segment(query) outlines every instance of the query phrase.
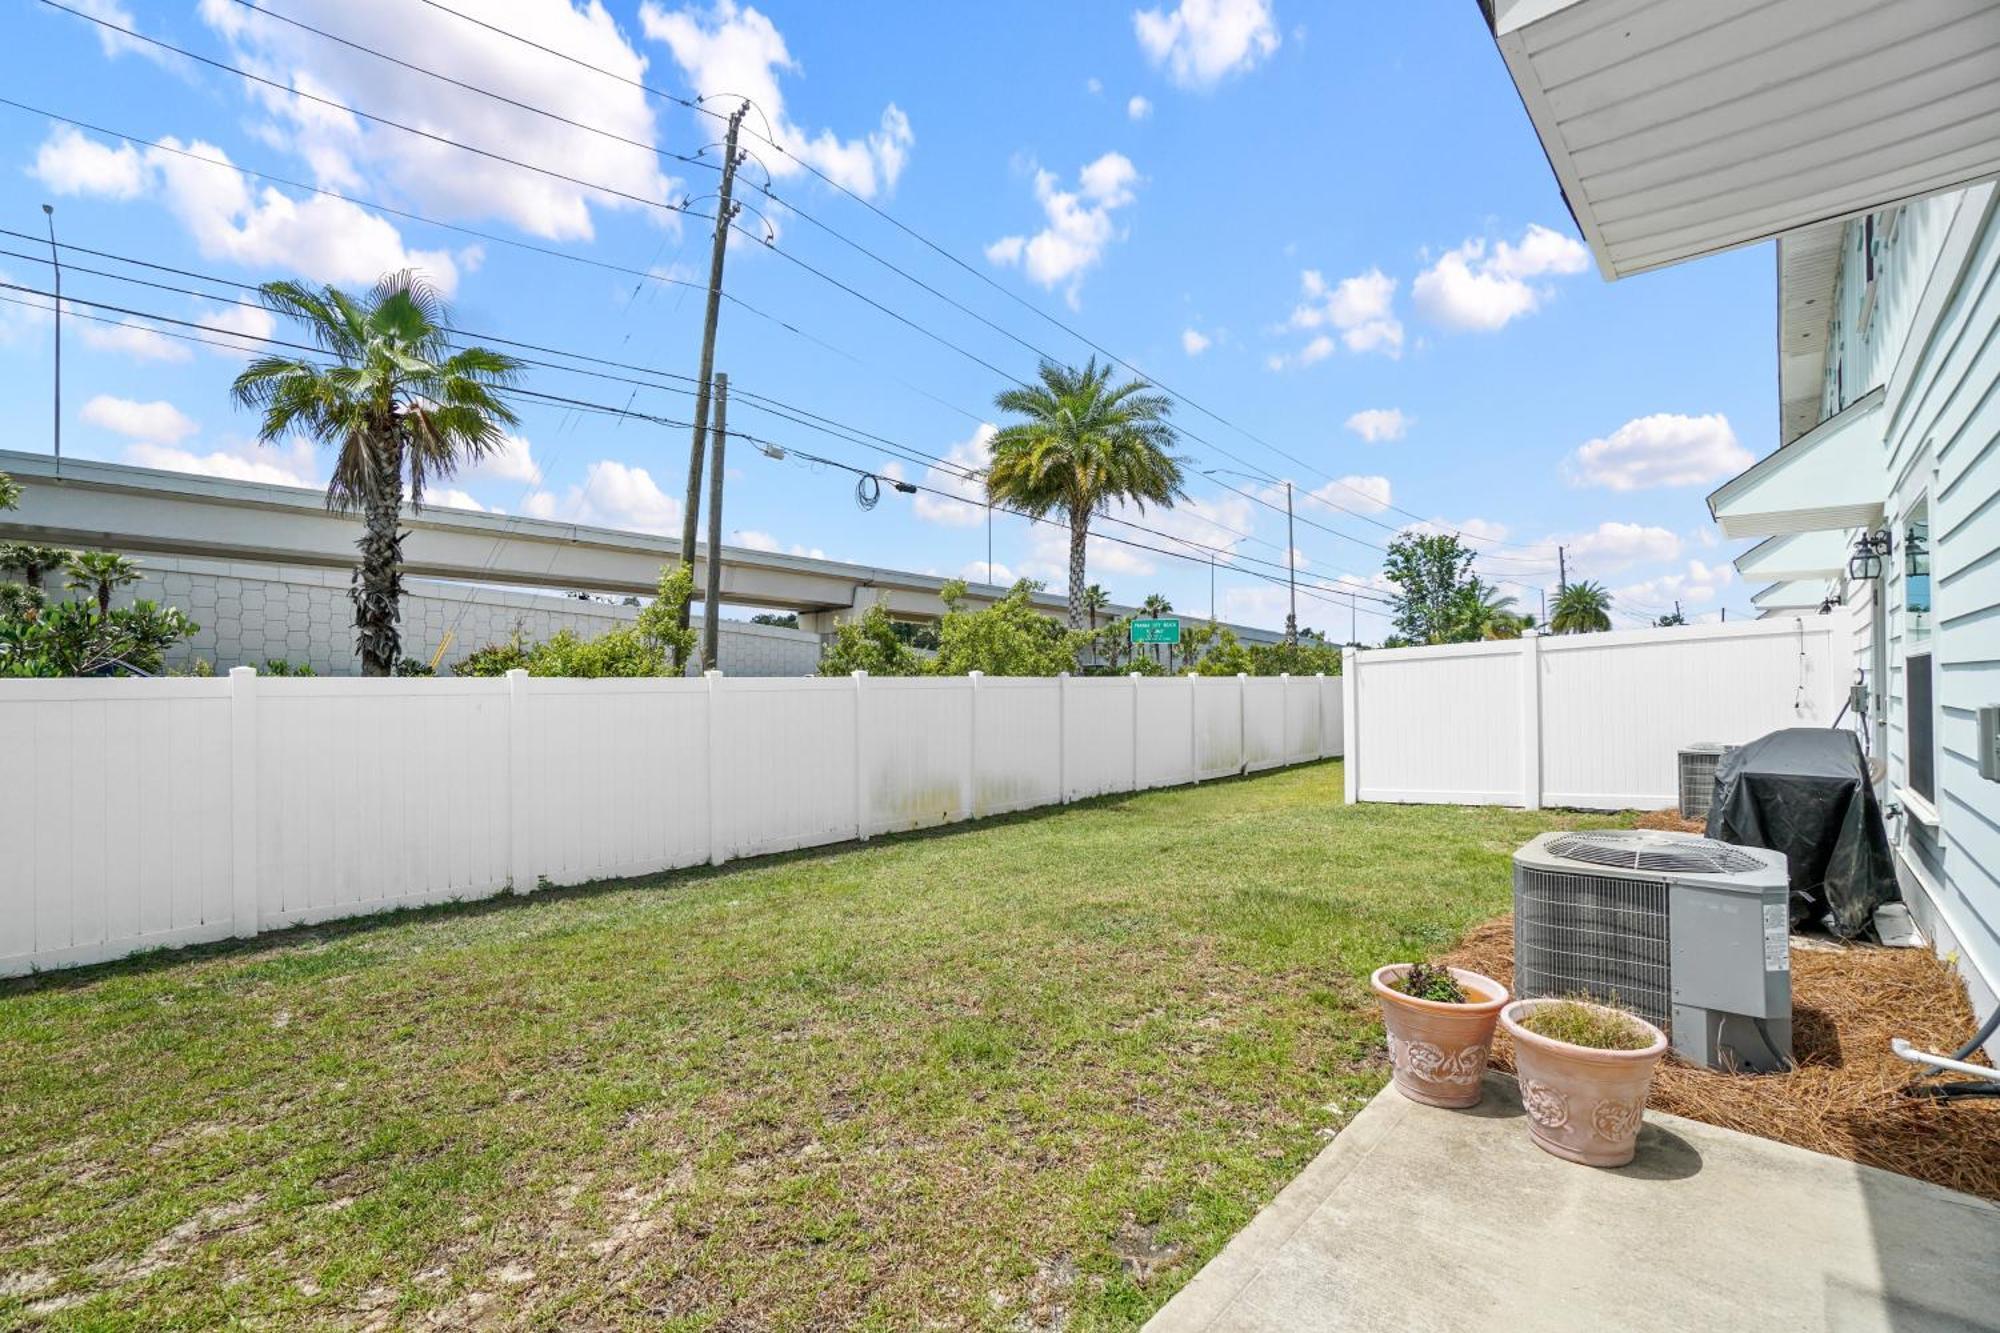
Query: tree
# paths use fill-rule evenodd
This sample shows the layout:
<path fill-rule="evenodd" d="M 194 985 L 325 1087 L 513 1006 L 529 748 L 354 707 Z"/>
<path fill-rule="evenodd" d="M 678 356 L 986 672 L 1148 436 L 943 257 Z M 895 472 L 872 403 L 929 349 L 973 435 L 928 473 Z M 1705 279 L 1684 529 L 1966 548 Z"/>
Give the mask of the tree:
<path fill-rule="evenodd" d="M 21 543 L 0 544 L 0 570 L 11 570 L 19 573 L 24 584 L 37 591 L 43 591 L 43 581 L 46 575 L 64 567 L 73 553 L 65 549 Z"/>
<path fill-rule="evenodd" d="M 1498 587 L 1474 578 L 1465 593 L 1465 614 L 1452 635 L 1453 641 L 1490 640 L 1511 640 L 1520 638 L 1523 632 L 1534 627 L 1533 617 L 1513 611 L 1517 601 L 1514 596 L 1502 594 Z"/>
<path fill-rule="evenodd" d="M 1093 633 L 1097 628 L 1098 616 L 1110 606 L 1110 595 L 1100 584 L 1092 583 L 1084 587 L 1082 603 L 1088 618 L 1088 627 Z"/>
<path fill-rule="evenodd" d="M 344 513 L 360 510 L 364 527 L 350 593 L 364 675 L 390 676 L 400 655 L 401 507 L 406 489 L 412 507 L 421 507 L 426 485 L 493 451 L 517 418 L 499 393 L 521 369 L 515 358 L 478 346 L 454 350 L 447 338 L 448 310 L 434 286 L 407 270 L 385 276 L 367 295 L 356 297 L 330 286 L 315 290 L 293 281 L 271 282 L 258 289 L 267 308 L 294 321 L 334 364 L 303 356 L 270 356 L 253 361 L 231 385 L 236 403 L 262 412 L 260 439 L 268 444 L 295 433 L 337 450 L 327 494 L 328 508 Z"/>
<path fill-rule="evenodd" d="M 1551 629 L 1558 634 L 1572 634 L 1605 631 L 1611 629 L 1610 614 L 1613 598 L 1601 584 L 1589 580 L 1570 584 L 1558 594 L 1550 620 Z"/>
<path fill-rule="evenodd" d="M 0 473 L 0 510 L 10 510 L 18 507 L 21 496 L 20 486 L 12 477 L 4 473 Z"/>
<path fill-rule="evenodd" d="M 455 676 L 498 676 L 515 669 L 525 669 L 531 676 L 592 677 L 654 677 L 678 674 L 698 635 L 696 628 L 680 624 L 679 612 L 693 596 L 693 574 L 685 563 L 662 567 L 656 596 L 631 625 L 619 626 L 588 640 L 566 628 L 542 643 L 524 644 L 519 627 L 507 642 L 480 647 L 453 667 Z M 398 669 L 400 675 L 429 673 Z"/>
<path fill-rule="evenodd" d="M 819 670 L 820 676 L 846 676 L 859 669 L 877 676 L 912 676 L 922 674 L 925 659 L 898 637 L 892 620 L 883 606 L 878 603 L 869 607 L 858 620 L 845 621 L 837 627 L 833 641 L 822 654 Z"/>
<path fill-rule="evenodd" d="M 64 585 L 67 590 L 91 592 L 94 596 L 100 615 L 109 615 L 112 596 L 116 589 L 136 582 L 140 576 L 136 564 L 125 557 L 112 552 L 87 551 L 71 553 L 66 563 L 69 576 Z"/>
<path fill-rule="evenodd" d="M 1397 638 L 1420 645 L 1451 642 L 1462 629 L 1471 608 L 1470 602 L 1482 598 L 1481 585 L 1471 569 L 1475 553 L 1454 534 L 1404 533 L 1390 542 L 1384 567 L 1385 577 L 1397 586 L 1393 619 Z"/>
<path fill-rule="evenodd" d="M 1032 604 L 1033 587 L 1027 580 L 1017 581 L 1005 596 L 986 609 L 971 612 L 964 608 L 965 584 L 956 580 L 946 583 L 941 594 L 947 610 L 937 626 L 938 650 L 926 671 L 940 675 L 964 675 L 976 670 L 990 676 L 1052 676 L 1074 668 L 1079 650 L 1090 637 L 1087 631 L 1066 631 Z"/>
<path fill-rule="evenodd" d="M 1113 387 L 1109 363 L 1100 368 L 1094 357 L 1082 370 L 1046 361 L 1039 366 L 1039 384 L 1006 390 L 996 396 L 996 406 L 1019 419 L 1001 428 L 992 439 L 993 460 L 985 475 L 988 501 L 1017 508 L 1039 518 L 1060 511 L 1069 525 L 1068 626 L 1072 631 L 1085 628 L 1086 551 L 1090 520 L 1116 501 L 1132 502 L 1142 512 L 1147 501 L 1169 508 L 1182 493 L 1182 462 L 1172 451 L 1178 437 L 1169 422 L 1170 400 L 1137 379 Z"/>

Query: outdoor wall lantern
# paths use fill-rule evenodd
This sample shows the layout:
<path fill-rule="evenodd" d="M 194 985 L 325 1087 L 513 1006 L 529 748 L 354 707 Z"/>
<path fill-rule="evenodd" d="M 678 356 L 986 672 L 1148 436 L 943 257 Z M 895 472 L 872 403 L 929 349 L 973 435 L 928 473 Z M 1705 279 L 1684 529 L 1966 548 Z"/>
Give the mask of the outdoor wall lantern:
<path fill-rule="evenodd" d="M 1848 564 L 1848 575 L 1851 580 L 1875 580 L 1881 577 L 1884 565 L 1884 558 L 1892 551 L 1892 537 L 1886 529 L 1862 535 L 1857 541 Z"/>

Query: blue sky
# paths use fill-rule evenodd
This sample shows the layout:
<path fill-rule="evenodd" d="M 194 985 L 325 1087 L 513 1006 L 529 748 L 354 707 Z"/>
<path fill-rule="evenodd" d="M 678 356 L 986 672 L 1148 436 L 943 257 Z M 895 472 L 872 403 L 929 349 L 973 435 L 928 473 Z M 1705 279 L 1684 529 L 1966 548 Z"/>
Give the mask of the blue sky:
<path fill-rule="evenodd" d="M 1284 516 L 1220 484 L 1272 499 L 1274 479 L 1296 483 L 1305 579 L 1375 581 L 1391 529 L 1421 519 L 1472 537 L 1486 577 L 1515 580 L 1528 609 L 1554 580 L 1554 542 L 1570 547 L 1572 573 L 1618 589 L 1627 624 L 1679 598 L 1692 617 L 1751 614 L 1701 504 L 1706 490 L 1776 444 L 1772 258 L 1764 246 L 1609 285 L 1595 273 L 1472 0 L 1340 7 L 1271 0 L 1080 6 L 567 4 L 565 0 L 260 0 L 268 9 L 631 140 L 690 154 L 720 137 L 712 119 L 464 23 L 450 7 L 674 93 L 750 94 L 752 124 L 998 284 L 954 265 L 752 137 L 778 203 L 751 191 L 785 251 L 923 326 L 920 333 L 755 244 L 731 248 L 727 289 L 770 319 L 725 305 L 717 362 L 736 387 L 973 466 L 1000 376 L 1032 374 L 1035 349 L 1081 361 L 1090 348 L 1006 295 L 1013 293 L 1228 421 L 1180 405 L 1193 471 L 1187 504 L 1134 520 L 1227 553 L 1217 579 L 1223 617 L 1277 626 L 1285 591 L 1245 571 L 1284 558 Z M 697 366 L 701 293 L 527 251 L 512 240 L 683 280 L 705 277 L 708 226 L 657 205 L 712 192 L 715 173 L 456 90 L 224 1 L 64 3 L 331 101 L 312 102 L 186 61 L 45 4 L 11 0 L 0 16 L 0 77 L 10 98 L 117 134 L 0 106 L 0 227 L 38 235 L 53 201 L 63 241 L 243 283 L 289 276 L 358 286 L 386 267 L 413 262 L 450 287 L 459 327 L 687 375 Z M 241 354 L 79 318 L 67 325 L 64 440 L 69 454 L 313 483 L 327 466 L 303 447 L 261 447 L 225 392 Z M 456 481 L 447 501 L 585 522 L 678 531 L 687 432 L 534 405 L 508 455 Z M 871 513 L 855 506 L 851 474 L 766 457 L 735 445 L 724 522 L 731 541 L 978 578 L 986 565 L 984 514 L 944 498 L 887 493 Z M 15 449 L 49 447 L 47 313 L 0 304 L 0 396 Z M 1162 591 L 1186 614 L 1208 611 L 1208 565 L 1099 542 L 1091 575 L 1124 602 Z M 956 491 L 955 475 L 772 417 L 737 399 L 730 425 L 826 457 Z M 66 294 L 253 333 L 271 331 L 242 307 L 70 272 Z M 665 390 L 536 369 L 531 388 L 684 419 L 688 400 Z M 1062 582 L 1062 532 L 1000 517 L 993 552 L 1002 572 Z M 362 109 L 636 197 L 616 198 L 346 115 Z M 492 241 L 217 168 L 214 159 L 493 235 Z M 4 281 L 46 288 L 45 246 L 0 236 Z M 1018 337 L 984 326 L 792 211 L 791 204 Z M 1301 596 L 1301 622 L 1346 634 L 1347 599 Z M 242 292 L 73 255 L 71 261 L 234 297 Z M 1362 600 L 1360 637 L 1380 639 L 1385 622 Z M 1158 546 L 1171 541 L 1108 523 L 1098 530 Z"/>

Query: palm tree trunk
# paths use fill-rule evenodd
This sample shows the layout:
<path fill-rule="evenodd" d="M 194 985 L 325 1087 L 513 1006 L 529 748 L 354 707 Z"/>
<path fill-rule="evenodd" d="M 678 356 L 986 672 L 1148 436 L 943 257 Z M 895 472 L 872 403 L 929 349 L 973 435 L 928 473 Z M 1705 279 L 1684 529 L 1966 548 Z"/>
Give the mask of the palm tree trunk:
<path fill-rule="evenodd" d="M 401 588 L 400 457 L 390 466 L 377 467 L 378 483 L 363 505 L 364 533 L 357 543 L 361 556 L 349 591 L 354 604 L 357 641 L 363 676 L 390 676 L 400 655 L 399 602 Z"/>
<path fill-rule="evenodd" d="M 1085 622 L 1084 595 L 1086 572 L 1086 552 L 1089 518 L 1089 510 L 1078 511 L 1072 510 L 1070 517 L 1070 542 L 1068 588 L 1068 628 L 1073 631 L 1082 629 Z"/>

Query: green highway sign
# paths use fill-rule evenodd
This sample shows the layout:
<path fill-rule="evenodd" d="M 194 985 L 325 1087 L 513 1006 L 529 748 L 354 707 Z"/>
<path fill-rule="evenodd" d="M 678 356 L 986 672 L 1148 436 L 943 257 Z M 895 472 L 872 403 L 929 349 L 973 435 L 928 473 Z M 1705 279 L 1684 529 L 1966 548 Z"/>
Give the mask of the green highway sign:
<path fill-rule="evenodd" d="M 1135 644 L 1178 644 L 1181 640 L 1181 622 L 1177 619 L 1135 619 L 1131 623 L 1131 642 Z"/>

